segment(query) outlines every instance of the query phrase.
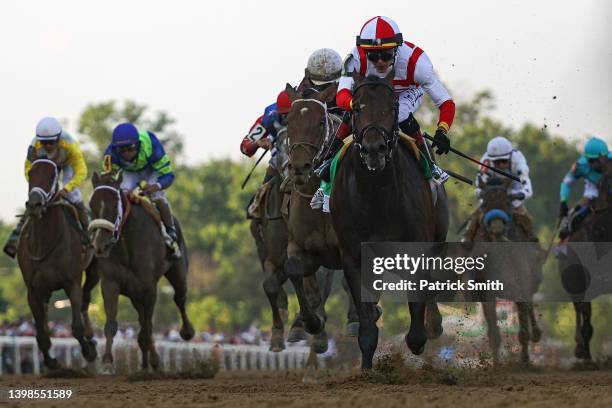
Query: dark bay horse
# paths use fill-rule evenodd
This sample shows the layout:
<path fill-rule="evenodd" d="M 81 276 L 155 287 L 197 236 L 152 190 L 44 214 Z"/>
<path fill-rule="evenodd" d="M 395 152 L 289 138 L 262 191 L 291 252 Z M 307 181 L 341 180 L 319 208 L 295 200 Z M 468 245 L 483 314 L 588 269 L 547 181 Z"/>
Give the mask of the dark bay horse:
<path fill-rule="evenodd" d="M 58 361 L 50 356 L 49 351 L 51 344 L 47 319 L 49 299 L 53 291 L 63 289 L 70 300 L 72 315 L 72 333 L 81 346 L 82 354 L 87 361 L 94 361 L 97 355 L 93 334 L 88 314 L 88 309 L 91 297 L 91 291 L 98 281 L 95 265 L 91 257 L 82 247 L 82 234 L 76 214 L 70 214 L 70 209 L 59 200 L 58 189 L 59 169 L 52 160 L 40 159 L 33 162 L 29 175 L 29 195 L 24 216 L 28 217 L 18 244 L 17 258 L 27 290 L 28 303 L 35 321 L 37 345 L 43 354 L 45 366 L 51 369 L 58 368 Z M 81 288 L 82 276 L 85 269 L 86 274 L 85 285 Z"/>
<path fill-rule="evenodd" d="M 576 259 L 571 247 L 566 257 L 561 257 L 559 265 L 563 287 L 572 297 L 576 320 L 575 339 L 576 343 L 574 354 L 576 358 L 591 361 L 590 343 L 594 330 L 591 322 L 592 308 L 591 302 L 584 299 L 584 295 L 590 283 L 588 272 L 581 267 L 581 262 Z M 573 231 L 568 239 L 568 243 L 577 242 L 606 243 L 598 250 L 609 251 L 612 240 L 612 161 L 608 160 L 604 169 L 598 192 L 598 197 L 593 201 L 589 212 L 582 222 L 579 228 Z"/>
<path fill-rule="evenodd" d="M 293 104 L 288 116 L 289 152 L 289 176 L 292 182 L 289 214 L 287 219 L 289 236 L 288 241 L 286 271 L 294 284 L 300 305 L 306 331 L 319 336 L 321 341 L 326 341 L 324 327 L 318 316 L 325 318 L 324 304 L 331 285 L 331 271 L 315 276 L 315 272 L 321 267 L 334 270 L 341 269 L 341 261 L 338 243 L 330 215 L 311 208 L 310 201 L 320 184 L 320 179 L 314 175 L 313 170 L 329 138 L 335 137 L 335 132 L 340 122 L 340 118 L 328 113 L 328 105 L 335 97 L 337 86 L 330 86 L 321 92 L 311 89 L 298 92 L 287 83 L 286 90 Z M 350 334 L 357 322 L 355 307 L 349 295 L 349 320 L 345 333 Z M 318 295 L 321 291 L 324 295 L 322 300 Z M 319 313 L 313 313 L 316 308 Z"/>
<path fill-rule="evenodd" d="M 188 340 L 194 336 L 194 331 L 185 309 L 187 286 L 188 256 L 179 223 L 175 219 L 182 255 L 181 259 L 172 259 L 160 231 L 159 223 L 140 205 L 132 205 L 125 191 L 120 189 L 122 179 L 121 172 L 119 175 L 94 173 L 92 180 L 94 190 L 90 203 L 94 219 L 90 225 L 90 230 L 93 234 L 93 243 L 95 255 L 97 259 L 106 316 L 106 323 L 104 329 L 106 340 L 106 348 L 103 360 L 106 372 L 110 373 L 114 372 L 112 351 L 113 339 L 117 331 L 118 298 L 120 294 L 129 298 L 138 313 L 141 328 L 137 338 L 142 354 L 142 369 L 146 370 L 150 364 L 155 371 L 159 368 L 159 358 L 154 346 L 153 337 L 153 316 L 157 292 L 157 284 L 161 277 L 165 276 L 174 289 L 174 301 L 181 315 L 182 323 L 180 334 L 183 339 Z"/>
<path fill-rule="evenodd" d="M 498 177 L 490 177 L 487 182 L 480 185 L 482 201 L 481 209 L 486 222 L 481 222 L 474 241 L 495 242 L 529 242 L 527 234 L 521 227 L 512 222 L 511 213 L 513 196 L 507 193 L 511 179 L 504 180 Z M 503 257 L 512 261 L 512 279 L 507 281 L 507 285 L 516 285 L 516 292 L 526 293 L 530 299 L 537 291 L 542 277 L 542 265 L 541 252 L 534 242 L 522 246 L 512 247 L 508 246 L 504 251 Z M 529 301 L 515 301 L 518 311 L 519 329 L 518 337 L 521 347 L 521 362 L 525 364 L 529 363 L 529 341 L 538 342 L 541 338 L 541 331 L 536 320 L 533 303 Z M 487 332 L 494 363 L 498 362 L 501 343 L 500 331 L 497 323 L 496 302 L 496 294 L 490 293 L 478 293 L 481 300 L 483 312 L 487 325 Z M 468 275 L 464 274 L 463 279 L 469 279 Z"/>
<path fill-rule="evenodd" d="M 393 70 L 386 78 L 371 77 L 363 78 L 356 76 L 356 83 L 353 93 L 353 123 L 354 141 L 348 149 L 337 172 L 331 196 L 330 205 L 334 228 L 337 234 L 342 255 L 343 269 L 358 310 L 360 324 L 359 333 L 359 344 L 362 354 L 362 368 L 371 369 L 373 357 L 378 343 L 378 328 L 376 324 L 379 313 L 375 302 L 361 302 L 361 258 L 360 243 L 365 242 L 445 242 L 448 226 L 448 211 L 446 194 L 443 188 L 438 188 L 438 199 L 434 206 L 430 184 L 426 179 L 418 161 L 407 149 L 398 147 L 397 139 L 398 119 L 398 107 L 391 83 L 394 74 Z M 427 337 L 425 322 L 426 303 L 422 302 L 408 302 L 411 318 L 409 331 L 404 338 L 410 350 L 415 354 L 423 353 Z"/>

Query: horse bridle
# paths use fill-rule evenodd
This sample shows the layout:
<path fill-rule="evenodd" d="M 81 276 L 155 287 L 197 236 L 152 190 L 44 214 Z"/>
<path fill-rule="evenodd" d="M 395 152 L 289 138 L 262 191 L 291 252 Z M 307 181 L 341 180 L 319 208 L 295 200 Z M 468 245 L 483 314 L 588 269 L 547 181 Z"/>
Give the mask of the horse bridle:
<path fill-rule="evenodd" d="M 318 100 L 310 98 L 311 99 L 297 99 L 292 102 L 292 106 L 297 103 L 304 102 L 311 102 L 315 103 L 323 109 L 324 117 L 325 119 L 324 124 L 325 126 L 321 136 L 317 141 L 317 144 L 308 142 L 296 142 L 292 144 L 289 149 L 289 155 L 291 155 L 294 150 L 299 147 L 305 148 L 309 148 L 315 151 L 316 154 L 312 161 L 314 166 L 319 161 L 323 151 L 325 143 L 319 143 L 325 141 L 329 136 L 331 126 L 330 125 L 331 120 L 329 114 L 327 110 L 327 103 Z"/>
<path fill-rule="evenodd" d="M 393 107 L 394 120 L 393 125 L 391 130 L 388 129 L 375 123 L 369 123 L 360 129 L 359 130 L 356 124 L 356 119 L 361 110 L 358 106 L 353 108 L 352 126 L 353 130 L 355 144 L 358 148 L 362 157 L 363 157 L 362 143 L 364 135 L 369 131 L 373 130 L 382 134 L 387 146 L 387 153 L 385 157 L 388 162 L 391 158 L 392 152 L 397 144 L 399 124 L 398 120 L 399 110 L 399 103 L 396 101 Z M 360 88 L 368 86 L 382 86 L 395 96 L 393 88 L 389 83 L 381 81 L 369 81 L 366 79 L 358 84 L 353 91 L 354 96 Z"/>
<path fill-rule="evenodd" d="M 32 167 L 39 163 L 44 163 L 52 165 L 54 172 L 54 176 L 52 184 L 51 190 L 47 192 L 43 188 L 36 186 L 32 188 L 29 192 L 29 194 L 35 193 L 41 196 L 43 200 L 42 207 L 46 207 L 52 200 L 55 196 L 57 192 L 58 185 L 59 171 L 56 163 L 51 160 L 47 159 L 39 159 L 32 162 Z"/>
<path fill-rule="evenodd" d="M 96 191 L 105 190 L 109 190 L 115 193 L 117 197 L 117 202 L 116 207 L 117 215 L 114 221 L 114 223 L 106 219 L 102 218 L 93 219 L 90 223 L 88 228 L 89 232 L 99 229 L 107 230 L 113 234 L 113 242 L 118 242 L 120 231 L 123 220 L 123 210 L 122 197 L 120 189 L 106 185 L 100 185 L 95 187 L 92 194 L 92 198 Z"/>

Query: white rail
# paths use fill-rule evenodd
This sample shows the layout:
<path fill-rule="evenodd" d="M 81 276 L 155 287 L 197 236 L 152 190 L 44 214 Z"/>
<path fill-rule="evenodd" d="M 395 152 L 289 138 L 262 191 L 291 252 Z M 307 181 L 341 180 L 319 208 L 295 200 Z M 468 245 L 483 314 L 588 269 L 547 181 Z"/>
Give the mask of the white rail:
<path fill-rule="evenodd" d="M 229 371 L 240 370 L 292 370 L 304 368 L 310 351 L 310 347 L 300 346 L 291 346 L 279 353 L 270 352 L 267 345 L 227 345 L 211 343 L 156 341 L 155 345 L 160 358 L 161 369 L 165 371 L 179 371 L 187 368 L 199 359 L 206 359 L 215 356 L 220 359 L 220 369 Z M 42 356 L 39 352 L 35 337 L 14 337 L 0 336 L 0 348 L 1 352 L 0 367 L 0 375 L 4 375 L 7 368 L 11 367 L 14 374 L 22 374 L 21 364 L 25 360 L 31 363 L 34 374 L 39 374 L 42 362 Z M 72 338 L 51 338 L 52 346 L 51 353 L 62 365 L 67 367 L 84 365 L 84 361 L 81 356 L 80 347 L 77 341 Z M 135 340 L 114 339 L 113 350 L 116 364 L 121 363 L 128 373 L 139 370 L 140 350 Z M 104 352 L 105 339 L 97 339 L 98 358 L 95 364 L 101 364 L 101 357 Z M 324 365 L 324 359 L 318 358 L 319 365 Z"/>

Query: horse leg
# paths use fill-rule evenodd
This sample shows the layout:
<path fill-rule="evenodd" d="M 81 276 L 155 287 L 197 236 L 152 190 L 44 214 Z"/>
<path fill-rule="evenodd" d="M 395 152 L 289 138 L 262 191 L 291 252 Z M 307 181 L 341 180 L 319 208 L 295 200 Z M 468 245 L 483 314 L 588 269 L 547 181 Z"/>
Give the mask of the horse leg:
<path fill-rule="evenodd" d="M 358 341 L 362 356 L 361 368 L 367 370 L 372 368 L 373 358 L 378 342 L 378 329 L 376 322 L 380 316 L 380 312 L 375 302 L 361 302 L 360 271 L 359 267 L 353 268 L 349 268 L 349 261 L 344 259 L 344 275 L 356 306 L 359 319 Z"/>
<path fill-rule="evenodd" d="M 82 354 L 86 361 L 90 362 L 95 360 L 97 356 L 96 345 L 92 340 L 86 340 L 84 336 L 84 325 L 81 317 L 83 292 L 80 284 L 80 280 L 75 280 L 65 291 L 70 301 L 72 314 L 72 325 L 71 325 L 73 337 L 78 341 L 81 347 Z"/>
<path fill-rule="evenodd" d="M 542 332 L 538 324 L 535 313 L 535 306 L 533 303 L 529 302 L 528 304 L 530 316 L 531 327 L 530 340 L 535 343 L 539 342 L 541 340 Z"/>
<path fill-rule="evenodd" d="M 93 330 L 89 316 L 88 310 L 91 300 L 91 291 L 96 286 L 99 281 L 99 276 L 96 267 L 95 257 L 85 271 L 85 280 L 82 291 L 83 297 L 81 307 L 81 311 L 84 327 L 84 336 L 87 340 L 91 340 L 94 335 Z"/>
<path fill-rule="evenodd" d="M 519 327 L 518 339 L 521 346 L 521 364 L 529 364 L 529 348 L 528 350 L 529 342 L 529 308 L 526 302 L 516 302 L 517 307 L 518 311 Z"/>
<path fill-rule="evenodd" d="M 38 347 L 43 354 L 45 366 L 50 369 L 55 369 L 59 367 L 57 360 L 51 357 L 49 353 L 51 346 L 49 331 L 47 320 L 48 304 L 48 300 L 50 297 L 50 292 L 41 297 L 37 297 L 31 288 L 28 288 L 28 302 L 35 321 L 36 331 L 36 338 Z"/>
<path fill-rule="evenodd" d="M 153 370 L 156 371 L 159 369 L 159 357 L 155 349 L 153 338 L 153 316 L 156 299 L 156 288 L 154 287 L 148 290 L 144 290 L 140 298 L 139 299 L 141 304 L 137 305 L 136 300 L 132 299 L 133 305 L 137 308 L 139 316 L 139 321 L 141 327 L 137 337 L 137 341 L 141 350 L 142 356 L 142 361 L 141 366 L 142 370 L 146 370 L 150 364 Z"/>
<path fill-rule="evenodd" d="M 190 340 L 195 336 L 195 331 L 186 312 L 187 285 L 186 272 L 186 268 L 182 267 L 178 265 L 180 261 L 177 261 L 173 267 L 165 275 L 174 290 L 174 301 L 180 313 L 182 322 L 182 326 L 180 330 L 180 335 L 183 340 Z"/>
<path fill-rule="evenodd" d="M 347 322 L 344 334 L 349 337 L 357 337 L 359 330 L 359 318 L 355 304 L 355 303 L 351 295 L 349 287 L 345 277 L 343 277 L 342 282 L 342 286 L 344 290 L 347 295 L 348 305 L 347 318 Z"/>
<path fill-rule="evenodd" d="M 104 365 L 103 372 L 106 374 L 114 374 L 115 370 L 113 362 L 112 348 L 113 344 L 113 340 L 118 328 L 117 318 L 118 308 L 119 284 L 114 281 L 110 281 L 106 279 L 102 279 L 101 283 L 102 295 L 103 296 L 106 319 L 104 330 L 106 341 L 105 348 L 105 352 L 102 360 Z"/>
<path fill-rule="evenodd" d="M 425 325 L 427 337 L 429 339 L 436 339 L 440 337 L 443 332 L 442 321 L 442 317 L 439 310 L 436 300 L 431 300 L 426 303 L 425 320 L 426 324 Z"/>
<path fill-rule="evenodd" d="M 319 282 L 320 302 L 320 306 L 321 314 L 327 318 L 327 316 L 324 307 L 327 300 L 331 292 L 334 276 L 334 270 L 322 267 L 316 272 L 316 279 L 315 283 Z M 328 348 L 328 335 L 324 329 L 322 332 L 314 336 L 312 345 L 312 349 L 316 354 L 321 354 L 326 352 Z M 316 287 L 312 289 L 316 291 Z"/>
<path fill-rule="evenodd" d="M 409 308 L 411 319 L 409 331 L 405 337 L 405 342 L 414 355 L 420 355 L 424 350 L 427 338 L 424 321 L 425 319 L 426 302 L 409 302 Z"/>
<path fill-rule="evenodd" d="M 590 343 L 593 333 L 593 328 L 591 322 L 591 302 L 575 302 L 574 306 L 576 310 L 577 319 L 576 338 L 577 342 L 575 352 L 575 356 L 580 359 L 591 360 Z M 579 320 L 581 324 L 577 324 Z"/>
<path fill-rule="evenodd" d="M 487 325 L 487 334 L 490 348 L 493 355 L 493 363 L 498 365 L 500 354 L 501 338 L 499 328 L 497 322 L 496 304 L 493 300 L 488 302 L 481 302 L 483 314 Z"/>
<path fill-rule="evenodd" d="M 288 256 L 285 266 L 285 270 L 295 289 L 301 309 L 301 315 L 306 331 L 311 334 L 319 334 L 324 328 L 324 321 L 323 317 L 319 316 L 311 305 L 304 286 L 304 280 L 311 278 L 316 271 L 316 266 L 307 263 L 305 257 L 300 257 L 296 252 Z"/>
<path fill-rule="evenodd" d="M 284 336 L 284 323 L 281 316 L 278 304 L 278 300 L 281 286 L 277 272 L 271 262 L 268 259 L 264 264 L 264 271 L 266 276 L 262 285 L 270 304 L 272 311 L 273 322 L 272 333 L 270 341 L 270 351 L 279 352 L 285 349 Z"/>

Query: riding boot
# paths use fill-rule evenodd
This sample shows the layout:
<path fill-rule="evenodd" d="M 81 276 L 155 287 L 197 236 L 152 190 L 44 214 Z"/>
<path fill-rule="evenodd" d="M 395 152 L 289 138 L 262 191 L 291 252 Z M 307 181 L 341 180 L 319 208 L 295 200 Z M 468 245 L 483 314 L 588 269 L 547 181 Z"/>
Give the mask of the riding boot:
<path fill-rule="evenodd" d="M 172 241 L 170 245 L 169 245 L 173 251 L 172 257 L 178 260 L 181 256 L 181 254 L 178 243 L 178 238 L 174 223 L 174 219 L 170 205 L 167 199 L 163 198 L 154 201 L 160 214 L 161 219 L 165 227 L 166 231 L 168 235 Z"/>
<path fill-rule="evenodd" d="M 480 220 L 482 213 L 479 207 L 473 214 L 470 219 L 466 233 L 463 237 L 462 242 L 474 242 L 480 225 Z"/>
<path fill-rule="evenodd" d="M 442 184 L 448 180 L 449 176 L 446 172 L 435 163 L 434 157 L 430 150 L 430 147 L 423 137 L 421 132 L 419 123 L 418 122 L 410 112 L 409 117 L 398 124 L 402 132 L 414 139 L 416 144 L 420 151 L 426 158 L 430 166 L 433 180 L 437 184 Z"/>
<path fill-rule="evenodd" d="M 330 176 L 331 164 L 335 156 L 340 149 L 343 145 L 343 140 L 336 138 L 334 138 L 330 147 L 328 153 L 324 158 L 322 163 L 314 172 L 318 177 L 325 181 L 329 183 L 330 181 Z"/>
<path fill-rule="evenodd" d="M 17 252 L 17 248 L 22 229 L 26 221 L 26 217 L 22 216 L 19 220 L 18 224 L 15 227 L 12 231 L 4 247 L 3 246 L 3 250 L 10 258 L 15 258 Z"/>

